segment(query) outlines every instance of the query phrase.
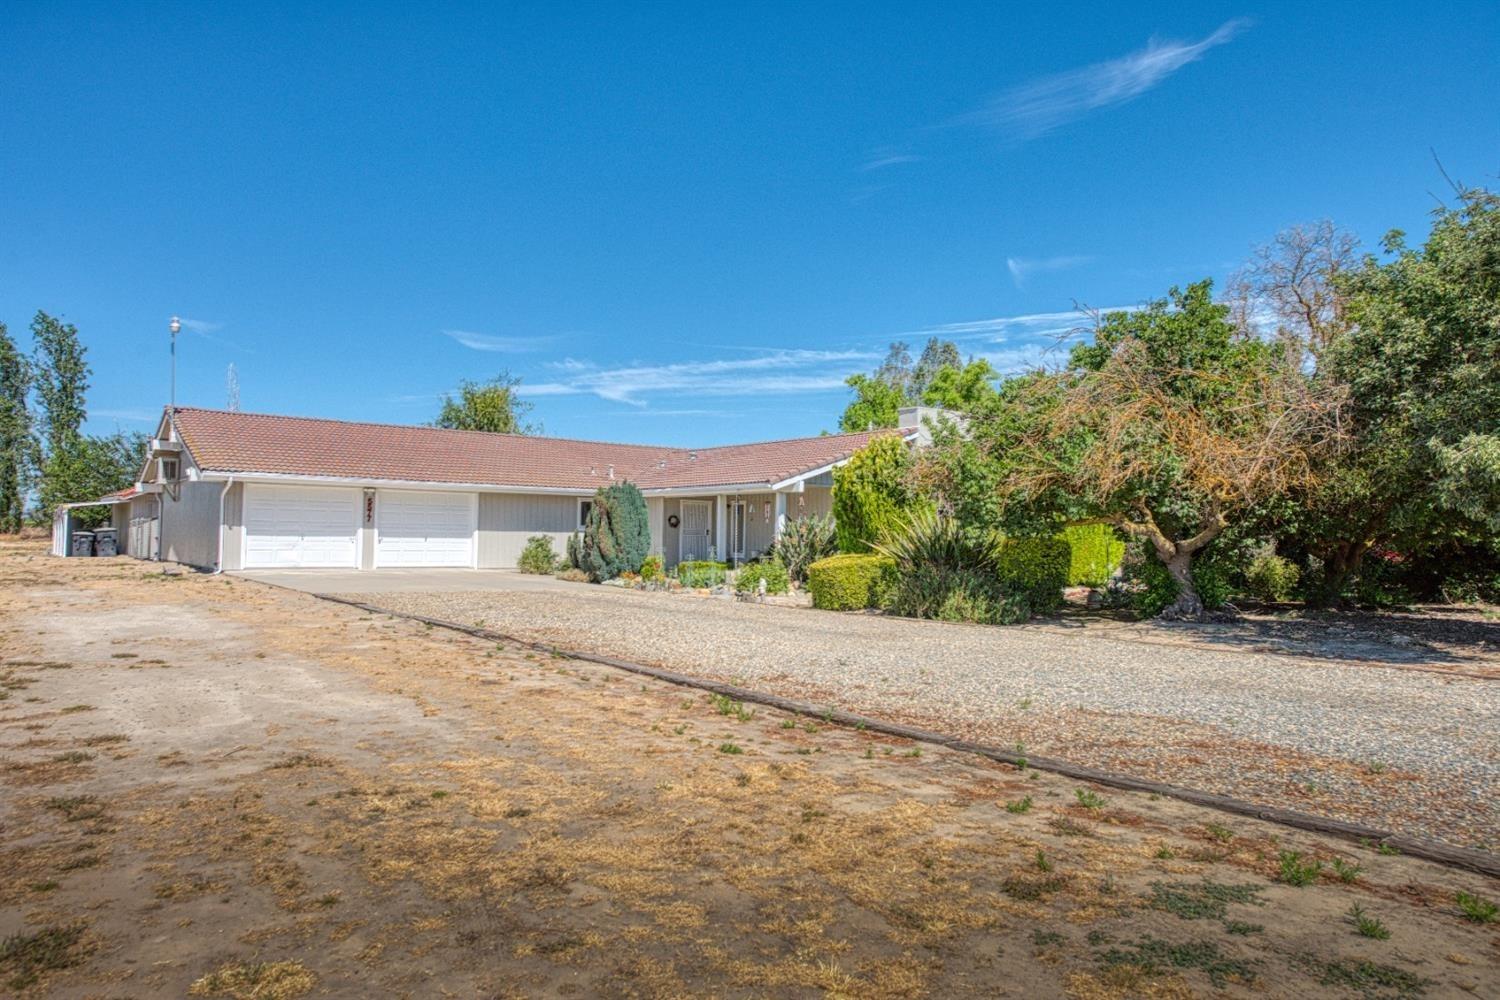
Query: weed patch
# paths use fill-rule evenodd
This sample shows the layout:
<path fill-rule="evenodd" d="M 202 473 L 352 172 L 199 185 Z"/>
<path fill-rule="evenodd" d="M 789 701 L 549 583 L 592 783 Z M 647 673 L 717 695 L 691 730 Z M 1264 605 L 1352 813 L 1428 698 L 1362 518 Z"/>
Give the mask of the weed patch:
<path fill-rule="evenodd" d="M 21 990 L 35 984 L 44 972 L 68 968 L 81 964 L 89 949 L 83 943 L 84 924 L 76 923 L 71 925 L 50 927 L 29 935 L 17 934 L 0 941 L 0 971 L 10 989 Z"/>
<path fill-rule="evenodd" d="M 1206 880 L 1198 883 L 1170 883 L 1156 882 L 1152 884 L 1152 895 L 1149 904 L 1152 908 L 1169 912 L 1185 920 L 1222 919 L 1227 915 L 1227 906 L 1231 903 L 1257 905 L 1264 905 L 1260 898 L 1261 888 L 1253 884 L 1230 885 Z"/>
<path fill-rule="evenodd" d="M 1431 981 L 1393 966 L 1367 961 L 1324 961 L 1316 956 L 1305 954 L 1294 958 L 1294 964 L 1324 986 L 1338 987 L 1371 1000 L 1411 998 L 1424 995 Z"/>
<path fill-rule="evenodd" d="M 195 981 L 188 990 L 191 996 L 229 998 L 229 1000 L 292 1000 L 311 991 L 316 984 L 316 977 L 299 962 L 282 962 L 227 965 Z"/>
<path fill-rule="evenodd" d="M 1255 961 L 1231 959 L 1220 953 L 1218 944 L 1207 940 L 1175 944 L 1148 936 L 1139 941 L 1108 950 L 1097 956 L 1101 965 L 1107 969 L 1123 966 L 1133 967 L 1150 976 L 1173 970 L 1196 969 L 1202 971 L 1216 988 L 1224 988 L 1230 981 L 1253 982 Z"/>

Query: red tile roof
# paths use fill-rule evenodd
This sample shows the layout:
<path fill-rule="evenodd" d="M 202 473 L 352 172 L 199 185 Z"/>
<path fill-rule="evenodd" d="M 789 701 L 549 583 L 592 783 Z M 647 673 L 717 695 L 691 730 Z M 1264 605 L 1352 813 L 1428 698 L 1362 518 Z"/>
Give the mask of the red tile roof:
<path fill-rule="evenodd" d="M 178 407 L 175 422 L 183 442 L 201 470 L 218 473 L 245 473 L 559 489 L 592 490 L 609 483 L 611 466 L 616 480 L 629 480 L 645 490 L 777 483 L 842 460 L 882 431 L 802 438 L 698 449 L 686 449 L 343 421 Z"/>

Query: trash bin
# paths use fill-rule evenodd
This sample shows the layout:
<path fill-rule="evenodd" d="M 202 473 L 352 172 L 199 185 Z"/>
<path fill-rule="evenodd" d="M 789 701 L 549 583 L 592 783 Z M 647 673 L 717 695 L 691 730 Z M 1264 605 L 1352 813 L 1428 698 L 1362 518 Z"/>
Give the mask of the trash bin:
<path fill-rule="evenodd" d="M 90 557 L 94 555 L 94 531 L 75 531 L 72 535 L 72 542 L 71 555 L 75 557 Z"/>
<path fill-rule="evenodd" d="M 95 531 L 94 536 L 94 555 L 100 557 L 112 557 L 118 554 L 117 530 L 113 528 L 102 528 Z"/>

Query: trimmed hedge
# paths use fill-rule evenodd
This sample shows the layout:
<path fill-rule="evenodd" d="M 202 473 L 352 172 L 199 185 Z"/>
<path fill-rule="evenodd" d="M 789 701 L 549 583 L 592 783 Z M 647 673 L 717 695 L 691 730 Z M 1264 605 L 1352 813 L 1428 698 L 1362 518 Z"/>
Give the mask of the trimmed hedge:
<path fill-rule="evenodd" d="M 716 586 L 723 583 L 727 577 L 728 568 L 727 563 L 707 561 L 684 561 L 676 565 L 677 577 L 683 586 L 689 588 L 703 588 Z"/>
<path fill-rule="evenodd" d="M 882 555 L 855 553 L 846 553 L 819 560 L 808 567 L 808 586 L 814 607 L 829 610 L 856 610 L 884 606 L 896 582 L 896 565 L 893 559 Z"/>
<path fill-rule="evenodd" d="M 1070 526 L 1064 529 L 1062 536 L 1071 547 L 1071 559 L 1067 582 L 1068 586 L 1102 587 L 1110 580 L 1122 563 L 1125 551 L 1125 542 L 1120 539 L 1112 526 L 1104 524 Z"/>
<path fill-rule="evenodd" d="M 735 577 L 735 588 L 736 592 L 758 593 L 760 580 L 765 580 L 766 594 L 786 594 L 789 590 L 790 585 L 788 569 L 778 561 L 767 561 L 748 564 L 738 570 Z"/>
<path fill-rule="evenodd" d="M 1023 600 L 1032 614 L 1049 613 L 1062 607 L 1062 591 L 1068 581 L 1072 560 L 1070 543 L 1064 538 L 1007 538 L 1001 545 L 997 560 L 997 575 L 1000 588 L 1009 598 Z"/>

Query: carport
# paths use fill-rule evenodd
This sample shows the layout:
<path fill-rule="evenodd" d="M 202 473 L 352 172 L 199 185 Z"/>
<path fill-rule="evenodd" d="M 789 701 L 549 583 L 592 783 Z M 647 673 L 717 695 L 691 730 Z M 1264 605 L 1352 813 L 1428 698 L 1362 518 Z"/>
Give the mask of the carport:
<path fill-rule="evenodd" d="M 131 502 L 140 492 L 137 488 L 131 487 L 92 501 L 83 501 L 58 505 L 53 515 L 52 554 L 60 556 L 73 556 L 73 536 L 75 531 L 88 529 L 80 528 L 74 512 L 81 509 L 105 506 L 110 508 L 109 526 L 117 532 L 118 554 L 127 554 L 131 541 L 130 519 L 129 514 Z M 151 552 L 138 554 L 143 558 L 150 558 Z"/>

